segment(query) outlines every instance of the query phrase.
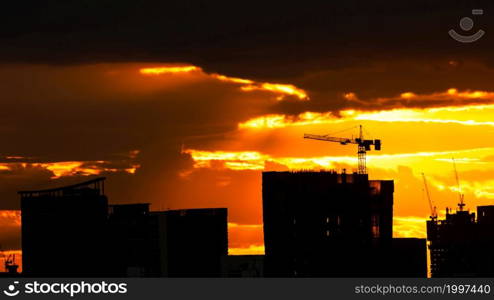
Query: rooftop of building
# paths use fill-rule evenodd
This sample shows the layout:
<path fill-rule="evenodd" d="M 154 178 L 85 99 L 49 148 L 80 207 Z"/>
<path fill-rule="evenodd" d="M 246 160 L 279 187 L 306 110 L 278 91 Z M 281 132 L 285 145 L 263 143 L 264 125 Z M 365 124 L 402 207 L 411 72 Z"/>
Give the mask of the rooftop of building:
<path fill-rule="evenodd" d="M 100 195 L 104 195 L 104 185 L 105 177 L 99 177 L 87 181 L 71 185 L 60 187 L 48 189 L 37 190 L 19 191 L 18 194 L 20 194 L 22 198 L 45 197 L 60 197 L 80 191 L 85 190 L 91 190 L 95 191 Z"/>
<path fill-rule="evenodd" d="M 153 211 L 149 213 L 152 214 L 157 214 L 176 215 L 182 216 L 191 215 L 216 215 L 221 213 L 225 213 L 227 212 L 227 208 L 194 208 L 190 209 L 183 209 L 173 210 L 157 211 Z"/>
<path fill-rule="evenodd" d="M 188 215 L 213 215 L 221 213 L 227 212 L 227 208 L 203 208 L 181 209 L 175 210 L 153 211 L 149 211 L 150 203 L 132 203 L 128 204 L 112 204 L 108 206 L 110 215 L 134 215 L 139 214 L 162 215 L 179 215 L 183 216 Z"/>

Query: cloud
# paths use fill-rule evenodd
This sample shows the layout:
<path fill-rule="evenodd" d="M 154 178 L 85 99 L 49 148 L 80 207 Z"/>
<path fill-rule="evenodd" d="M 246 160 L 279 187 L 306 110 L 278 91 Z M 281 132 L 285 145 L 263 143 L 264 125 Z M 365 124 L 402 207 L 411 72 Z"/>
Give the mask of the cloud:
<path fill-rule="evenodd" d="M 445 5 L 424 0 L 409 2 L 316 1 L 309 4 L 256 1 L 239 9 L 234 2 L 136 1 L 122 0 L 117 7 L 104 1 L 71 1 L 26 5 L 10 1 L 0 13 L 5 24 L 0 29 L 0 78 L 2 109 L 0 113 L 0 140 L 4 141 L 0 155 L 0 193 L 3 209 L 19 209 L 17 190 L 47 188 L 77 182 L 96 172 L 108 177 L 107 192 L 112 203 L 151 202 L 153 208 L 229 207 L 229 223 L 259 225 L 262 221 L 260 194 L 260 170 L 311 167 L 352 168 L 355 149 L 300 142 L 304 130 L 326 132 L 363 122 L 382 136 L 387 156 L 368 156 L 375 175 L 397 179 L 397 215 L 418 216 L 427 211 L 415 199 L 421 184 L 415 169 L 406 169 L 411 165 L 432 172 L 444 172 L 447 158 L 453 153 L 469 159 L 488 156 L 489 130 L 477 130 L 491 127 L 492 117 L 493 38 L 488 34 L 473 47 L 461 47 L 447 36 L 447 30 L 472 8 L 459 3 Z M 445 198 L 452 195 L 448 179 L 431 175 L 432 189 Z M 465 179 L 476 189 L 478 164 L 466 163 Z M 475 19 L 478 28 L 492 28 L 494 18 Z M 259 243 L 250 241 L 237 247 L 258 249 Z M 485 11 L 494 10 L 492 2 L 481 1 Z M 479 201 L 485 201 L 490 191 L 484 189 Z M 140 152 L 133 157 L 128 154 L 135 150 Z"/>
<path fill-rule="evenodd" d="M 342 156 L 280 157 L 254 151 L 233 152 L 221 151 L 206 151 L 190 149 L 186 149 L 183 153 L 190 155 L 194 163 L 193 167 L 197 169 L 202 168 L 237 170 L 263 170 L 270 171 L 265 167 L 268 162 L 275 166 L 284 166 L 289 169 L 294 170 L 323 169 L 333 169 L 339 164 L 354 165 L 356 161 L 356 157 Z M 465 155 L 492 152 L 494 148 L 482 148 L 478 149 L 474 149 L 432 152 L 420 152 L 388 154 L 367 155 L 368 166 L 385 166 L 390 169 L 397 168 L 407 160 L 415 161 L 422 158 L 450 163 L 452 162 L 451 157 L 457 155 Z M 476 162 L 476 158 L 461 158 L 458 160 L 467 163 Z"/>
<path fill-rule="evenodd" d="M 149 200 L 158 204 L 167 190 L 167 177 L 171 187 L 179 171 L 188 167 L 191 162 L 180 154 L 180 146 L 185 141 L 190 144 L 220 139 L 224 133 L 236 128 L 238 122 L 263 110 L 277 100 L 272 96 L 289 95 L 282 91 L 245 92 L 239 88 L 247 83 L 228 80 L 197 70 L 193 72 L 163 72 L 153 76 L 145 76 L 139 71 L 154 66 L 143 64 L 101 64 L 103 65 L 56 66 L 3 65 L 0 69 L 0 79 L 5 88 L 2 96 L 3 106 L 0 139 L 10 141 L 1 150 L 0 177 L 5 178 L 6 185 L 0 185 L 0 193 L 3 197 L 3 208 L 18 208 L 17 190 L 43 188 L 81 180 L 88 175 L 109 175 L 109 190 L 113 201 L 122 202 L 139 201 L 152 190 Z M 125 186 L 132 186 L 133 191 L 129 193 Z M 55 184 L 49 179 L 61 178 Z M 248 86 L 259 84 L 249 80 Z"/>
<path fill-rule="evenodd" d="M 263 229 L 263 224 L 248 224 L 228 223 L 229 245 L 229 255 L 245 255 L 260 254 L 264 254 Z"/>
<path fill-rule="evenodd" d="M 139 164 L 131 164 L 120 166 L 114 162 L 106 161 L 67 161 L 63 162 L 37 163 L 0 163 L 0 170 L 4 175 L 16 173 L 21 169 L 27 169 L 31 168 L 45 170 L 52 173 L 51 179 L 55 179 L 67 176 L 85 176 L 100 175 L 104 173 L 123 172 L 134 174 L 139 167 Z"/>
<path fill-rule="evenodd" d="M 285 99 L 286 96 L 293 96 L 301 100 L 309 100 L 307 92 L 290 84 L 284 84 L 264 82 L 258 82 L 248 79 L 238 78 L 217 74 L 208 74 L 204 73 L 202 74 L 224 82 L 237 84 L 241 84 L 240 90 L 247 92 L 254 91 L 265 91 L 274 93 L 279 95 L 275 98 L 280 101 Z M 187 65 L 185 66 L 177 66 L 159 67 L 143 68 L 139 70 L 141 74 L 156 76 L 163 74 L 190 73 L 188 72 L 203 72 L 201 68 L 196 66 Z"/>
<path fill-rule="evenodd" d="M 385 107 L 394 107 L 398 106 L 407 107 L 425 107 L 464 106 L 470 104 L 491 104 L 494 100 L 494 92 L 477 90 L 475 91 L 468 90 L 464 91 L 459 91 L 455 88 L 450 88 L 446 91 L 442 92 L 436 92 L 429 94 L 418 94 L 411 92 L 403 92 L 397 97 L 378 98 L 370 101 L 368 103 L 358 100 L 354 94 L 351 101 L 357 101 L 361 104 L 368 105 L 376 104 Z"/>
<path fill-rule="evenodd" d="M 393 217 L 393 237 L 398 238 L 426 238 L 426 223 L 427 219 L 422 217 Z"/>
<path fill-rule="evenodd" d="M 436 92 L 429 94 L 417 94 L 410 92 L 406 92 L 396 97 L 370 99 L 366 101 L 357 100 L 355 93 L 346 94 L 343 96 L 352 102 L 356 102 L 355 108 L 335 111 L 321 112 L 306 111 L 297 115 L 281 114 L 269 114 L 256 117 L 240 123 L 239 128 L 265 129 L 282 128 L 290 126 L 302 126 L 318 124 L 336 124 L 353 120 L 358 121 L 399 122 L 417 122 L 446 124 L 451 123 L 472 126 L 494 126 L 494 122 L 487 120 L 466 119 L 467 116 L 480 117 L 487 115 L 494 110 L 494 93 L 486 91 L 459 91 L 455 89 L 450 89 L 444 92 Z"/>
<path fill-rule="evenodd" d="M 14 3 L 5 4 L 3 18 L 5 25 L 0 32 L 3 47 L 0 51 L 0 58 L 7 61 L 46 63 L 103 62 L 167 61 L 186 62 L 202 66 L 210 72 L 248 78 L 265 79 L 293 78 L 310 71 L 347 68 L 377 60 L 386 61 L 397 58 L 429 61 L 440 58 L 450 61 L 457 57 L 474 57 L 480 60 L 491 61 L 488 49 L 492 46 L 492 40 L 488 35 L 473 47 L 461 47 L 447 36 L 447 31 L 457 24 L 460 17 L 468 13 L 473 7 L 459 3 L 449 3 L 447 7 L 442 4 L 424 0 L 409 2 L 378 1 L 370 3 L 354 0 L 342 2 L 312 1 L 308 4 L 255 1 L 241 9 L 228 1 L 198 2 L 169 1 L 165 3 L 153 0 L 138 4 L 134 1 L 124 0 L 116 7 L 104 2 L 49 2 L 27 6 Z M 480 28 L 490 28 L 494 22 L 489 18 L 480 18 L 474 22 Z M 477 4 L 488 12 L 493 3 L 481 1 Z"/>
<path fill-rule="evenodd" d="M 195 71 L 199 71 L 201 70 L 199 67 L 188 65 L 184 66 L 177 66 L 159 67 L 143 68 L 139 70 L 140 73 L 144 75 L 156 75 L 165 74 L 172 73 L 170 74 L 177 73 L 186 73 Z"/>

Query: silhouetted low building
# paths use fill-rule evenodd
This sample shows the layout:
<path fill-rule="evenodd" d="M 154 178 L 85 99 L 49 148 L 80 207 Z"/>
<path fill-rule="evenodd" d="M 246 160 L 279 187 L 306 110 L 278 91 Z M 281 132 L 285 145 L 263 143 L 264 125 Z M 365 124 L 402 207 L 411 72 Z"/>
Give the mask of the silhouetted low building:
<path fill-rule="evenodd" d="M 194 209 L 174 210 L 150 213 L 156 223 L 163 224 L 165 235 L 163 240 L 165 244 L 166 253 L 164 253 L 165 265 L 163 276 L 168 277 L 221 277 L 221 265 L 222 259 L 228 255 L 228 243 L 227 208 L 211 208 L 209 209 Z"/>
<path fill-rule="evenodd" d="M 109 205 L 104 194 L 104 177 L 81 183 L 55 189 L 19 192 L 21 199 L 23 267 L 23 275 L 28 276 L 73 277 L 208 277 L 221 277 L 221 260 L 228 255 L 227 208 L 191 209 L 150 212 L 148 203 Z"/>
<path fill-rule="evenodd" d="M 417 260 L 421 260 L 418 265 L 423 267 L 422 272 L 418 272 L 416 265 L 408 269 L 406 263 L 396 266 L 397 260 L 393 260 L 393 248 L 401 248 L 402 241 L 392 241 L 393 196 L 394 188 L 393 181 L 377 180 L 369 180 L 367 175 L 330 172 L 263 172 L 263 207 L 265 251 L 266 255 L 265 272 L 267 276 L 332 277 L 353 277 L 392 276 L 400 268 L 400 276 L 412 277 L 418 274 L 426 274 L 425 247 L 422 252 L 413 255 Z M 414 247 L 418 252 L 420 247 Z"/>
<path fill-rule="evenodd" d="M 106 197 L 104 193 L 104 178 L 99 178 L 82 183 L 55 189 L 19 192 L 21 199 L 21 217 L 23 276 L 78 277 L 98 276 L 104 273 L 106 261 L 105 242 L 107 212 L 108 206 Z"/>
<path fill-rule="evenodd" d="M 494 277 L 494 206 L 479 206 L 477 209 L 477 219 L 474 213 L 467 210 L 459 210 L 453 213 L 447 210 L 445 219 L 441 220 L 434 219 L 427 221 L 427 238 L 429 242 L 429 246 L 431 258 L 431 277 Z"/>
<path fill-rule="evenodd" d="M 221 277 L 221 262 L 223 257 L 227 256 L 228 247 L 227 232 L 227 208 L 173 210 L 167 211 L 149 211 L 149 204 L 126 204 L 122 205 L 110 205 L 109 224 L 110 232 L 109 237 L 112 256 L 110 258 L 112 271 L 114 276 L 144 277 Z"/>
<path fill-rule="evenodd" d="M 139 203 L 135 204 L 121 204 L 109 206 L 108 224 L 109 232 L 108 236 L 109 248 L 111 254 L 108 258 L 109 267 L 112 276 L 119 277 L 125 276 L 130 277 L 160 277 L 164 272 L 164 264 L 163 253 L 166 252 L 163 240 L 165 227 L 153 222 L 149 209 L 149 203 Z"/>
<path fill-rule="evenodd" d="M 393 238 L 392 243 L 391 251 L 382 258 L 388 267 L 386 271 L 387 274 L 382 274 L 390 277 L 400 277 L 423 278 L 427 277 L 427 244 L 425 238 Z"/>

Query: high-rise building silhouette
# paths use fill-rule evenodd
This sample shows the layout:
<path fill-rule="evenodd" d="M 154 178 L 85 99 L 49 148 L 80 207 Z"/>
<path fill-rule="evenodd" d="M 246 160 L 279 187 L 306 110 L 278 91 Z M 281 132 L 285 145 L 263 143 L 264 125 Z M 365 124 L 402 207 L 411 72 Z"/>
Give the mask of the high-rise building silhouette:
<path fill-rule="evenodd" d="M 494 206 L 477 206 L 477 219 L 474 213 L 460 207 L 455 213 L 447 208 L 445 219 L 440 220 L 435 218 L 427 221 L 427 238 L 429 242 L 429 246 L 431 259 L 431 277 L 494 277 Z"/>
<path fill-rule="evenodd" d="M 23 275 L 28 276 L 96 276 L 100 274 L 105 263 L 105 234 L 107 215 L 107 199 L 104 193 L 104 178 L 98 178 L 83 183 L 54 189 L 19 192 L 21 199 L 21 219 Z"/>
<path fill-rule="evenodd" d="M 266 253 L 265 272 L 267 276 L 333 277 L 378 276 L 390 276 L 417 277 L 426 276 L 426 254 L 425 241 L 419 239 L 401 240 L 393 240 L 392 235 L 393 201 L 394 181 L 378 180 L 368 180 L 367 174 L 339 174 L 335 172 L 303 172 L 264 172 L 262 185 L 265 253 Z M 410 245 L 419 252 L 411 258 L 416 260 L 406 268 L 402 265 L 396 265 L 404 258 L 396 259 L 394 252 Z"/>

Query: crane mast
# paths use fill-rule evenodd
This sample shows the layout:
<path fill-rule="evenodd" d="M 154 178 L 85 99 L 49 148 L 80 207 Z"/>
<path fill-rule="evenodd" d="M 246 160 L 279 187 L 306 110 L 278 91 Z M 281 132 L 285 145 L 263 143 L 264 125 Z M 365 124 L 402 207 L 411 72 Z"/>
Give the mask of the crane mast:
<path fill-rule="evenodd" d="M 375 150 L 377 151 L 381 150 L 381 140 L 378 139 L 374 140 L 365 140 L 364 138 L 362 124 L 359 127 L 359 138 L 347 138 L 335 137 L 327 135 L 304 134 L 304 138 L 309 139 L 319 140 L 331 142 L 335 142 L 339 143 L 343 145 L 352 144 L 356 144 L 358 147 L 358 153 L 357 151 L 358 159 L 358 167 L 357 174 L 367 174 L 366 161 L 366 152 L 371 150 L 371 145 L 373 145 Z"/>
<path fill-rule="evenodd" d="M 366 148 L 364 143 L 360 142 L 358 144 L 358 174 L 367 174 L 366 165 Z M 360 125 L 359 128 L 359 139 L 360 141 L 364 141 L 363 136 L 363 132 L 362 125 Z"/>
<path fill-rule="evenodd" d="M 430 217 L 433 221 L 437 219 L 437 213 L 436 206 L 434 206 L 432 200 L 430 196 L 430 192 L 429 191 L 428 186 L 425 175 L 423 172 L 422 174 L 424 185 L 424 187 L 428 200 L 431 213 L 431 215 Z"/>

